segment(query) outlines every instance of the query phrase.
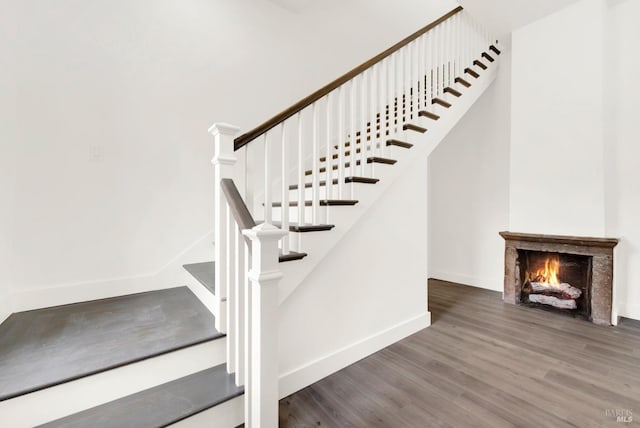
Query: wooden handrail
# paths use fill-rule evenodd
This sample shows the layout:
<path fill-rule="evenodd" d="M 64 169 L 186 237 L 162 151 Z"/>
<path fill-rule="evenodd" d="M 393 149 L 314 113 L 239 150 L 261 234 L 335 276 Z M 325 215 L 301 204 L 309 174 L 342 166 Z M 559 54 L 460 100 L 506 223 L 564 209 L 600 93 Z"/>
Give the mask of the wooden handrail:
<path fill-rule="evenodd" d="M 232 215 L 241 230 L 250 229 L 256 226 L 256 223 L 248 209 L 237 188 L 233 180 L 228 178 L 221 179 L 220 185 L 224 193 Z"/>
<path fill-rule="evenodd" d="M 387 57 L 454 15 L 462 11 L 463 7 L 459 6 L 449 12 L 386 50 L 313 93 L 270 119 L 252 130 L 240 136 L 234 140 L 234 149 L 237 150 L 284 121 L 325 96 L 332 91 Z"/>

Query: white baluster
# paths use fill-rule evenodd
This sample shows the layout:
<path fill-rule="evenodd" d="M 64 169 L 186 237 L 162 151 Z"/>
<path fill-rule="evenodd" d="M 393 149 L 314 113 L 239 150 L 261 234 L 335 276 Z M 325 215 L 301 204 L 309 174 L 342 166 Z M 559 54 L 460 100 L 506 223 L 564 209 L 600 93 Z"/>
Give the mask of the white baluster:
<path fill-rule="evenodd" d="M 278 318 L 277 314 L 278 304 L 278 284 L 282 276 L 278 268 L 278 240 L 284 236 L 285 232 L 267 223 L 263 223 L 250 230 L 246 230 L 242 233 L 251 240 L 252 250 L 252 267 L 248 275 L 251 282 L 252 316 L 251 330 L 252 348 L 250 388 L 251 399 L 250 410 L 252 427 L 273 428 L 278 427 Z"/>
<path fill-rule="evenodd" d="M 233 178 L 236 160 L 234 149 L 234 138 L 239 132 L 239 128 L 228 124 L 216 123 L 208 130 L 214 136 L 214 156 L 212 160 L 214 167 L 214 232 L 215 238 L 214 257 L 218 267 L 215 271 L 215 291 L 216 329 L 224 334 L 227 329 L 226 303 L 228 282 L 226 267 L 228 263 L 226 251 L 227 247 L 226 240 L 227 235 L 226 228 L 228 223 L 227 219 L 226 200 L 219 183 L 224 178 Z"/>
<path fill-rule="evenodd" d="M 250 243 L 245 243 L 244 248 L 244 272 L 246 272 L 243 285 L 244 295 L 244 300 L 242 303 L 244 307 L 244 364 L 245 376 L 244 383 L 245 394 L 244 419 L 246 427 L 254 427 L 251 411 L 253 402 L 253 386 L 251 381 L 252 377 L 252 359 L 253 355 L 252 334 L 253 311 L 252 300 L 251 285 L 249 277 L 249 273 L 252 266 L 252 260 L 251 256 Z"/>
<path fill-rule="evenodd" d="M 419 91 L 418 112 L 426 108 L 426 86 L 425 82 L 426 70 L 426 51 L 425 53 L 426 34 L 424 34 L 419 38 L 418 51 L 418 67 L 419 87 Z"/>
<path fill-rule="evenodd" d="M 349 158 L 350 168 L 349 166 L 350 176 L 355 176 L 356 152 L 357 148 L 356 143 L 357 138 L 356 133 L 357 133 L 356 120 L 356 80 L 355 78 L 350 81 L 351 82 L 350 86 L 349 125 L 350 130 L 349 147 L 350 154 Z M 355 191 L 353 184 L 350 187 L 350 194 L 351 200 L 355 198 Z M 344 168 L 344 164 L 339 167 Z"/>
<path fill-rule="evenodd" d="M 235 309 L 235 330 L 236 334 L 235 343 L 235 381 L 238 386 L 245 384 L 246 367 L 245 364 L 245 301 L 246 277 L 245 262 L 246 244 L 240 230 L 236 225 L 234 236 L 235 236 L 235 248 L 236 252 L 235 263 L 235 287 L 233 305 Z"/>
<path fill-rule="evenodd" d="M 327 167 L 325 177 L 325 199 L 332 199 L 333 193 L 332 191 L 333 187 L 333 168 L 329 166 L 333 165 L 333 158 L 332 127 L 332 117 L 333 113 L 332 102 L 332 94 L 335 92 L 331 92 L 326 97 L 326 116 L 325 120 L 326 130 L 326 145 L 325 156 L 326 160 L 325 164 Z M 329 222 L 329 208 L 327 205 L 325 217 L 327 225 Z"/>
<path fill-rule="evenodd" d="M 411 65 L 411 91 L 412 97 L 411 114 L 410 116 L 412 121 L 417 117 L 419 97 L 419 81 L 417 69 L 418 65 L 418 40 L 416 40 L 411 43 L 411 53 L 410 57 Z"/>
<path fill-rule="evenodd" d="M 298 115 L 298 137 L 297 135 L 298 143 L 298 199 L 297 203 L 298 217 L 298 224 L 301 225 L 305 224 L 304 212 L 305 212 L 304 202 L 305 190 L 305 175 L 304 154 L 303 145 L 304 147 L 303 132 L 303 123 L 301 111 Z M 301 251 L 302 245 L 301 247 L 300 237 L 298 237 L 297 247 L 296 251 Z M 285 207 L 284 209 L 289 209 L 289 207 Z"/>
<path fill-rule="evenodd" d="M 360 134 L 361 149 L 359 159 L 358 176 L 365 176 L 366 159 L 368 155 L 368 146 L 367 119 L 366 115 L 367 107 L 367 73 L 365 70 L 360 76 L 359 112 Z"/>
<path fill-rule="evenodd" d="M 378 151 L 378 156 L 384 157 L 386 153 L 384 153 L 386 145 L 385 143 L 388 138 L 386 134 L 388 129 L 387 124 L 387 110 L 388 106 L 387 87 L 387 72 L 389 61 L 389 56 L 380 63 L 379 76 L 379 107 L 378 109 L 380 113 L 380 147 Z"/>
<path fill-rule="evenodd" d="M 269 137 L 270 132 L 266 132 L 263 137 L 264 157 L 264 221 L 268 223 L 272 223 L 272 211 L 273 207 L 272 188 L 272 173 L 271 150 L 271 140 Z"/>
<path fill-rule="evenodd" d="M 345 173 L 344 167 L 345 161 L 345 143 L 346 139 L 345 130 L 345 95 L 346 87 L 344 83 L 338 89 L 338 140 L 337 144 L 338 162 L 338 199 L 344 199 Z"/>
<path fill-rule="evenodd" d="M 379 94 L 379 88 L 381 63 L 378 63 L 371 68 L 370 95 L 370 103 L 369 115 L 371 123 L 371 152 L 370 156 L 378 156 L 379 151 L 378 148 L 382 146 L 383 139 L 381 134 L 380 134 L 382 126 L 382 117 Z M 371 163 L 370 176 L 374 178 L 374 163 Z"/>
<path fill-rule="evenodd" d="M 398 105 L 397 82 L 396 83 L 397 76 L 398 60 L 399 54 L 396 52 L 391 56 L 392 60 L 390 65 L 389 82 L 390 115 L 390 119 L 391 134 L 395 134 L 397 130 L 398 110 L 397 112 Z"/>
<path fill-rule="evenodd" d="M 226 269 L 227 288 L 227 319 L 226 323 L 227 329 L 227 343 L 226 350 L 227 372 L 233 374 L 236 370 L 236 343 L 237 335 L 236 326 L 236 319 L 235 292 L 236 272 L 235 267 L 236 263 L 235 238 L 237 234 L 237 225 L 231 211 L 229 204 L 226 204 L 226 211 L 227 224 L 226 231 L 226 245 L 227 261 L 226 266 L 216 266 L 216 270 L 221 268 Z"/>
<path fill-rule="evenodd" d="M 319 130 L 318 121 L 318 111 L 317 102 L 312 104 L 312 168 L 312 192 L 311 212 L 312 224 L 319 224 L 318 218 L 319 204 L 319 157 L 319 151 L 318 134 Z M 330 169 L 332 166 L 330 161 L 328 161 L 326 168 Z"/>
<path fill-rule="evenodd" d="M 281 123 L 281 186 L 282 200 L 281 211 L 281 226 L 283 231 L 289 231 L 289 216 L 290 212 L 289 205 L 289 170 L 288 172 L 289 164 L 288 148 L 286 142 L 286 121 Z M 290 253 L 289 234 L 287 233 L 283 238 L 281 242 L 281 251 L 283 255 Z"/>

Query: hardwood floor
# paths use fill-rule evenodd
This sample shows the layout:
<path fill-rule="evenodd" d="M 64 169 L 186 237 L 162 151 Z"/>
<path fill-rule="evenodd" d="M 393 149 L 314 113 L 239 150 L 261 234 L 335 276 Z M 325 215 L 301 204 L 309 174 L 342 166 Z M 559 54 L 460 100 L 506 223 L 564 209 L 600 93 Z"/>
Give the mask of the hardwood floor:
<path fill-rule="evenodd" d="M 280 427 L 541 427 L 640 427 L 640 321 L 623 320 L 617 327 L 597 326 L 583 320 L 541 310 L 503 304 L 500 293 L 431 279 L 429 283 L 429 306 L 432 313 L 432 326 L 346 368 L 280 401 Z M 616 416 L 624 417 L 629 422 L 616 421 Z"/>

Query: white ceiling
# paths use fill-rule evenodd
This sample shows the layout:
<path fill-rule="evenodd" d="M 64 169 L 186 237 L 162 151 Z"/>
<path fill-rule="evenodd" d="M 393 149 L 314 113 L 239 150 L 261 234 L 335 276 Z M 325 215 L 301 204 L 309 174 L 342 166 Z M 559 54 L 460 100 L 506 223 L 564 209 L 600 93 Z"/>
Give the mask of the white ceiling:
<path fill-rule="evenodd" d="M 459 0 L 459 2 L 468 12 L 482 23 L 485 27 L 491 31 L 503 42 L 508 42 L 510 38 L 508 35 L 515 30 L 578 1 L 579 0 Z"/>

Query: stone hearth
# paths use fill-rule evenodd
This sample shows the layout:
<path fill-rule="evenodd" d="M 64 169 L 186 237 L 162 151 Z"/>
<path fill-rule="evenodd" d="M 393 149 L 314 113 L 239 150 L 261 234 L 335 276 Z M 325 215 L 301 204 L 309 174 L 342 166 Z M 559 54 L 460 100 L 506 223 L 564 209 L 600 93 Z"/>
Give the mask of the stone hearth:
<path fill-rule="evenodd" d="M 524 251 L 543 252 L 582 256 L 590 257 L 590 282 L 587 292 L 589 299 L 587 311 L 589 319 L 596 324 L 611 325 L 613 262 L 613 248 L 618 244 L 618 239 L 534 234 L 507 232 L 499 232 L 505 240 L 505 258 L 504 301 L 513 304 L 522 304 L 523 285 L 522 264 L 519 256 Z"/>

